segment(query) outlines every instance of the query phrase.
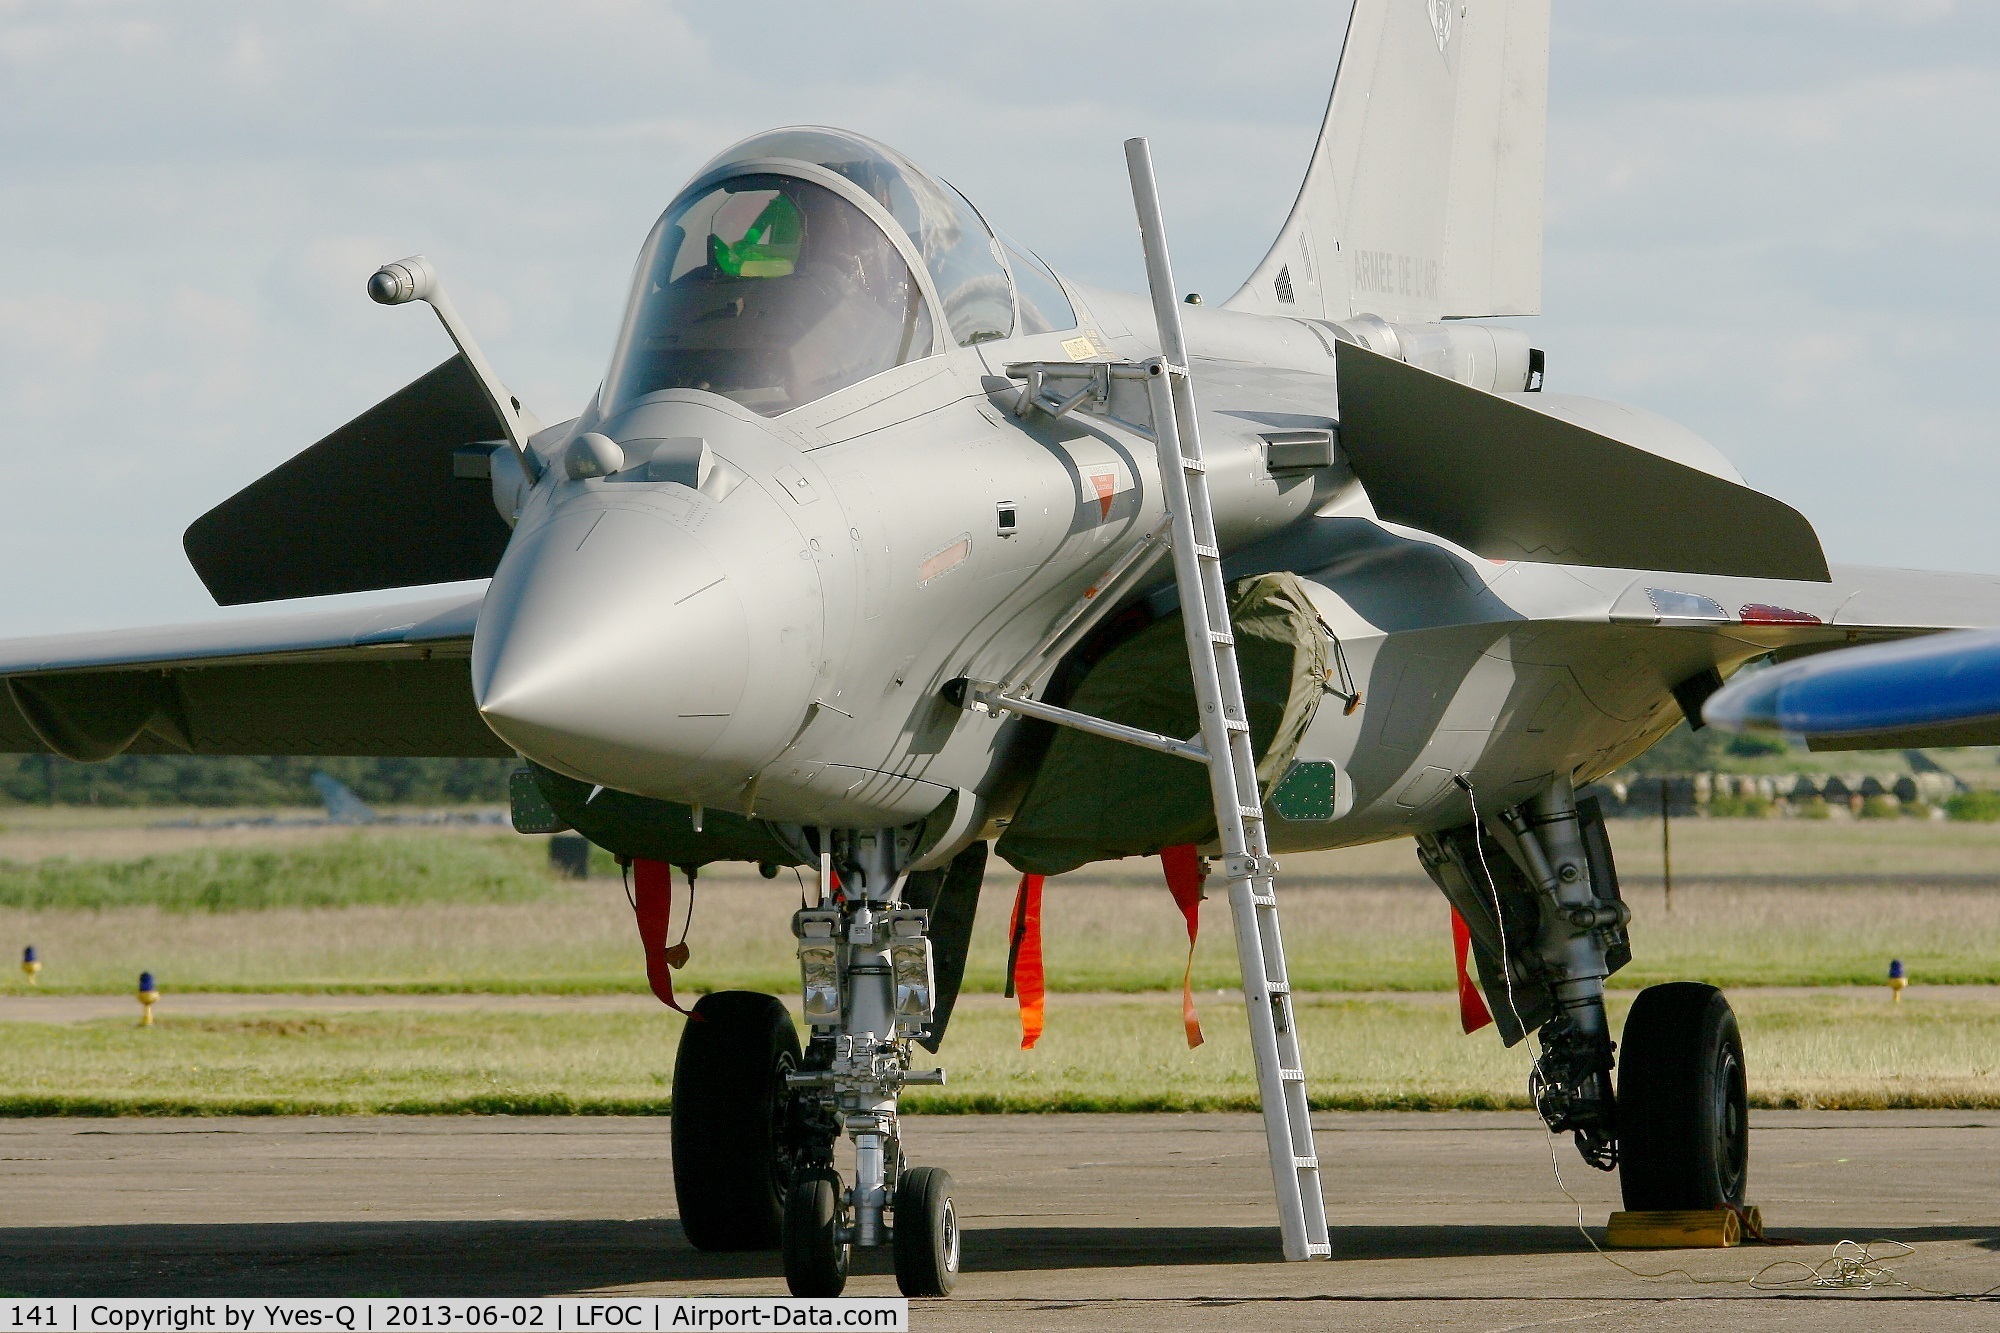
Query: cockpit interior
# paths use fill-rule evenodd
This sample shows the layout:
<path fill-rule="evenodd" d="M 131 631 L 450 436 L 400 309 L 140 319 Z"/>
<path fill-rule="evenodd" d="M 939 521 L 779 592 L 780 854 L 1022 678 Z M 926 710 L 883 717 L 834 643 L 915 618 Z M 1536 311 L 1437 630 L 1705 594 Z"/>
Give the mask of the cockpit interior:
<path fill-rule="evenodd" d="M 603 401 L 614 412 L 658 391 L 679 388 L 713 392 L 768 417 L 781 414 L 894 367 L 960 346 L 1075 327 L 1076 315 L 1058 280 L 1037 258 L 998 235 L 960 193 L 881 144 L 844 131 L 807 127 L 773 131 L 744 141 L 709 163 L 668 207 L 642 250 L 631 301 Z"/>

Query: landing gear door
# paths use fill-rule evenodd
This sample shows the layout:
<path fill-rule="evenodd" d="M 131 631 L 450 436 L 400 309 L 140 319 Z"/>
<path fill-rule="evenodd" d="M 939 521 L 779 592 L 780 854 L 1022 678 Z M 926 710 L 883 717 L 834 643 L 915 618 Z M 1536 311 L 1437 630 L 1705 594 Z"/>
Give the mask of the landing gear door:
<path fill-rule="evenodd" d="M 1535 893 L 1522 876 L 1511 855 L 1476 823 L 1418 837 L 1419 862 L 1467 925 L 1481 989 L 1504 1045 L 1511 1047 L 1542 1026 L 1555 1012 L 1553 998 L 1534 963 L 1532 949 L 1540 913 Z M 1483 850 L 1474 840 L 1484 837 Z"/>

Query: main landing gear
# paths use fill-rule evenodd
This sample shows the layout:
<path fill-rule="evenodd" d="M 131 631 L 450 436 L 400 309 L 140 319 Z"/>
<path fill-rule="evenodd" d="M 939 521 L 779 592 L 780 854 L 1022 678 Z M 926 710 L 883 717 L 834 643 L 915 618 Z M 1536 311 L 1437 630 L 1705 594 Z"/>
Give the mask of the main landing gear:
<path fill-rule="evenodd" d="M 676 1189 L 684 1228 L 692 1244 L 705 1249 L 781 1248 L 789 1290 L 797 1297 L 830 1297 L 842 1294 L 852 1248 L 891 1245 L 898 1287 L 908 1297 L 949 1295 L 959 1270 L 959 1230 L 951 1177 L 940 1168 L 908 1166 L 902 1151 L 897 1099 L 903 1086 L 943 1082 L 942 1071 L 909 1069 L 912 1043 L 930 1026 L 937 1006 L 929 911 L 900 904 L 908 844 L 901 831 L 820 832 L 838 878 L 838 897 L 799 911 L 794 920 L 810 1039 L 802 1052 L 789 1016 L 775 997 L 728 991 L 704 997 L 684 1029 L 674 1083 L 673 1140 Z M 853 1144 L 853 1185 L 846 1186 L 835 1162 L 835 1144 L 845 1135 Z"/>
<path fill-rule="evenodd" d="M 1604 979 L 1629 960 L 1628 909 L 1620 898 L 1609 842 L 1593 802 L 1579 803 L 1570 782 L 1560 779 L 1540 795 L 1476 824 L 1421 840 L 1420 859 L 1463 917 L 1477 949 L 1483 992 L 1509 1046 L 1536 1031 L 1541 1046 L 1530 1080 L 1535 1106 L 1552 1131 L 1571 1133 L 1585 1162 L 1602 1170 L 1619 1170 L 1625 1207 L 1632 1210 L 1705 1209 L 1744 1203 L 1747 1178 L 1748 1124 L 1742 1043 L 1734 1015 L 1720 990 L 1696 983 L 1661 984 L 1640 992 L 1626 1020 L 1622 1052 L 1612 1042 L 1604 1004 Z"/>
<path fill-rule="evenodd" d="M 756 1250 L 777 1247 L 787 1198 L 797 1177 L 804 1140 L 795 1121 L 795 1098 L 786 1081 L 800 1064 L 800 1044 L 790 1016 L 776 996 L 730 990 L 703 995 L 683 1029 L 674 1074 L 671 1123 L 672 1162 L 680 1219 L 690 1243 L 703 1250 Z"/>

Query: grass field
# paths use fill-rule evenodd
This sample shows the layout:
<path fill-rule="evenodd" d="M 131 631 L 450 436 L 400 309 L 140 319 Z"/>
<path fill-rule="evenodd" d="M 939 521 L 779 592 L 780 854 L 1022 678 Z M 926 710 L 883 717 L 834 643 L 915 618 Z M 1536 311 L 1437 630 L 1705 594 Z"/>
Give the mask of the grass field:
<path fill-rule="evenodd" d="M 643 990 L 643 971 L 629 910 L 615 878 L 570 886 L 547 875 L 541 842 L 494 831 L 383 830 L 360 834 L 306 830 L 231 830 L 228 831 L 15 827 L 0 840 L 0 947 L 16 958 L 31 943 L 43 957 L 42 990 L 125 992 L 143 968 L 171 990 L 608 992 Z M 2000 825 L 1681 821 L 1675 827 L 1675 889 L 1670 912 L 1658 880 L 1657 826 L 1625 821 L 1612 829 L 1634 914 L 1634 963 L 1612 980 L 1615 987 L 1692 977 L 1730 986 L 1872 984 L 1900 957 L 1919 983 L 2000 983 Z M 1304 990 L 1439 990 L 1451 986 L 1449 940 L 1442 896 L 1417 876 L 1407 842 L 1288 858 L 1280 882 L 1293 980 Z M 1182 924 L 1151 863 L 1127 862 L 1051 880 L 1045 910 L 1049 979 L 1054 991 L 1138 991 L 1177 988 L 1186 947 Z M 700 881 L 684 985 L 692 991 L 736 987 L 788 992 L 796 985 L 787 919 L 799 901 L 797 881 L 719 867 Z M 974 994 L 1001 989 L 1012 877 L 1000 866 L 989 878 L 966 984 Z M 1204 989 L 1236 983 L 1226 903 L 1207 904 L 1195 978 Z M 83 849 L 77 860 L 24 856 L 24 846 Z M 12 968 L 0 973 L 0 988 L 26 989 Z"/>
<path fill-rule="evenodd" d="M 375 836 L 352 831 L 344 837 L 285 846 L 227 848 L 210 846 L 156 853 L 128 860 L 51 858 L 25 863 L 0 862 L 0 909 L 101 911 L 143 907 L 163 912 L 243 913 L 285 908 L 316 909 L 444 903 L 512 903 L 547 898 L 557 887 L 538 848 L 517 837 Z"/>
<path fill-rule="evenodd" d="M 153 971 L 169 997 L 160 1024 L 1 1022 L 0 1114 L 79 1112 L 659 1112 L 666 1108 L 678 1017 L 659 1012 L 248 1012 L 225 1017 L 175 1016 L 172 996 L 197 991 L 642 993 L 643 972 L 629 908 L 616 878 L 569 884 L 548 874 L 543 843 L 496 829 L 146 828 L 127 815 L 7 811 L 0 823 L 0 949 L 38 948 L 43 992 L 129 993 L 140 969 Z M 2000 984 L 2000 827 L 1926 822 L 1687 821 L 1675 823 L 1672 911 L 1663 895 L 1657 824 L 1622 821 L 1612 831 L 1634 916 L 1635 962 L 1615 979 L 1614 1022 L 1639 984 L 1692 977 L 1730 986 L 1749 1043 L 1753 1098 L 1762 1106 L 2000 1106 L 2000 997 L 1931 988 L 1949 982 Z M 906 1104 L 921 1111 L 1245 1108 L 1256 1104 L 1238 1000 L 1212 993 L 1237 982 L 1226 904 L 1209 902 L 1195 972 L 1210 1042 L 1192 1053 L 1180 1041 L 1177 994 L 1186 936 L 1154 863 L 1127 862 L 1050 880 L 1044 913 L 1051 1003 L 1041 1049 L 1022 1053 L 1012 1003 L 1000 999 L 1012 874 L 998 865 L 988 879 L 962 1006 L 944 1053 L 951 1085 L 913 1091 Z M 1457 1032 L 1445 909 L 1404 842 L 1286 859 L 1280 882 L 1286 932 L 1316 1105 L 1333 1108 L 1525 1106 L 1526 1051 Z M 700 880 L 683 991 L 744 987 L 788 995 L 797 987 L 788 924 L 799 882 L 720 866 Z M 1902 958 L 1918 984 L 1900 1006 L 1879 985 L 1890 957 Z M 1851 985 L 1867 991 L 1788 992 L 1758 987 Z M 7 967 L 0 990 L 26 991 L 26 978 Z"/>
<path fill-rule="evenodd" d="M 0 1069 L 0 1114 L 487 1113 L 661 1113 L 668 1107 L 672 1060 L 682 1019 L 659 1013 L 581 1014 L 463 1013 L 252 1014 L 217 1018 L 165 1018 L 148 1030 L 127 1019 L 67 1025 L 19 1022 L 3 1025 L 10 1059 Z M 1181 1039 L 1177 996 L 1053 996 L 1045 1035 L 1035 1051 L 1022 1051 L 1011 1004 L 974 1000 L 955 1019 L 941 1059 L 952 1081 L 945 1088 L 912 1090 L 904 1104 L 916 1112 L 1254 1109 L 1256 1101 L 1240 1005 L 1236 997 L 1204 997 L 1205 1046 L 1190 1052 Z M 1896 1006 L 1883 995 L 1746 993 L 1735 995 L 1748 1049 L 1753 1104 L 1770 1107 L 1993 1107 L 2000 1104 L 2000 1002 L 1917 992 Z M 1527 1048 L 1504 1049 L 1490 1031 L 1461 1035 L 1453 1005 L 1425 998 L 1303 996 L 1298 1012 L 1315 1106 L 1329 1110 L 1526 1107 Z"/>
<path fill-rule="evenodd" d="M 644 990 L 643 967 L 629 910 L 616 883 L 554 888 L 528 901 L 198 913 L 132 908 L 97 910 L 0 908 L 0 943 L 18 959 L 21 946 L 34 943 L 45 963 L 39 988 L 54 992 L 128 991 L 140 970 L 152 970 L 168 990 L 473 991 L 572 993 Z M 1890 957 L 1902 958 L 1915 980 L 1935 984 L 2000 982 L 2000 890 L 1962 887 L 1741 887 L 1692 885 L 1677 889 L 1672 915 L 1640 902 L 1633 929 L 1635 961 L 1612 980 L 1620 988 L 1691 977 L 1729 986 L 1870 984 L 1884 977 Z M 1303 990 L 1430 990 L 1452 985 L 1446 910 L 1435 890 L 1421 886 L 1345 888 L 1306 886 L 1280 890 L 1293 979 Z M 1064 884 L 1051 884 L 1044 909 L 1048 978 L 1055 991 L 1140 991 L 1178 987 L 1186 948 L 1183 922 L 1161 888 Z M 757 881 L 705 887 L 697 905 L 684 984 L 693 991 L 737 987 L 785 992 L 797 984 L 788 923 L 797 895 Z M 1007 886 L 989 884 L 966 977 L 969 992 L 998 992 L 1005 978 Z M 1227 904 L 1214 900 L 1205 906 L 1195 982 L 1204 989 L 1236 984 Z M 0 988 L 26 989 L 18 971 L 0 971 Z"/>

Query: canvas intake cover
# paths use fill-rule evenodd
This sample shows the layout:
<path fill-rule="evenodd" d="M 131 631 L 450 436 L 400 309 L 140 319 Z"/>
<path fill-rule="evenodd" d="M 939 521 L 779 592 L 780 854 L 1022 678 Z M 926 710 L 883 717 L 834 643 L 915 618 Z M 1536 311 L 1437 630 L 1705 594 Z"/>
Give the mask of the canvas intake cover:
<path fill-rule="evenodd" d="M 995 848 L 1001 857 L 1024 873 L 1059 874 L 1096 860 L 1155 854 L 1169 846 L 1212 843 L 1217 835 L 1206 767 L 1198 763 L 1065 728 L 1057 731 L 1020 807 Z M 1290 573 L 1272 573 L 1240 581 L 1231 590 L 1229 611 L 1258 764 L 1259 786 L 1266 800 L 1293 760 L 1324 691 L 1328 659 L 1327 640 L 1303 584 Z M 1181 618 L 1178 612 L 1152 623 L 1105 655 L 1089 672 L 1065 706 L 1098 717 L 1175 736 L 1192 737 L 1199 729 L 1197 709 Z"/>

